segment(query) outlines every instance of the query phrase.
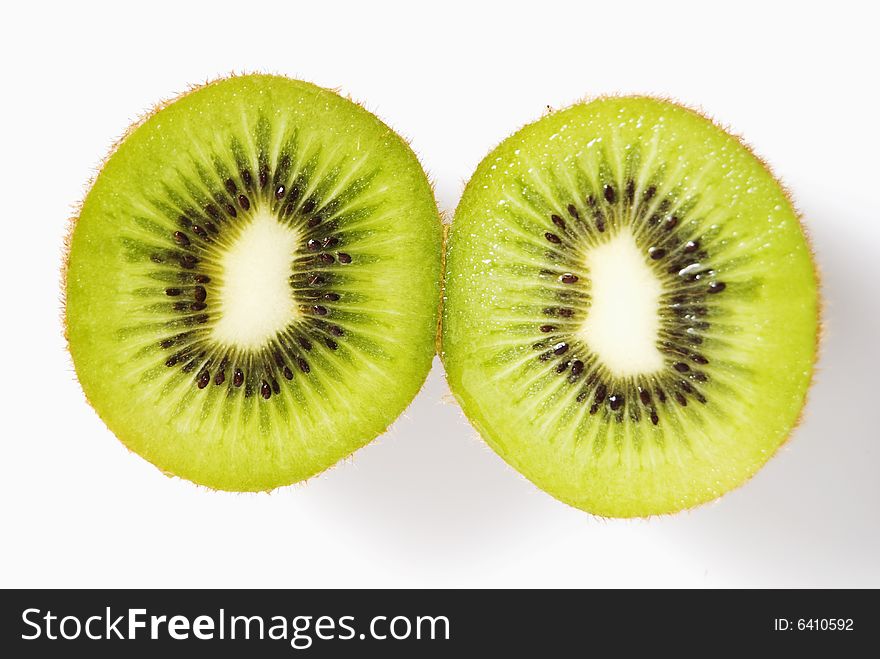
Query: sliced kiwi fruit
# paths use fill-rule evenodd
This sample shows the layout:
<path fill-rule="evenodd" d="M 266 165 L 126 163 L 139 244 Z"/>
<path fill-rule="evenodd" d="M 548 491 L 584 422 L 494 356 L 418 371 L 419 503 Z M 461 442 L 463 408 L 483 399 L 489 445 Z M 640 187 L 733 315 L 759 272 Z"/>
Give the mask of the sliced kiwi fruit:
<path fill-rule="evenodd" d="M 442 235 L 439 215 L 427 177 L 406 143 L 377 118 L 353 102 L 311 84 L 275 76 L 251 75 L 221 80 L 196 89 L 151 114 L 125 137 L 100 170 L 72 227 L 66 261 L 66 330 L 75 369 L 89 402 L 122 442 L 164 471 L 213 488 L 240 491 L 267 490 L 315 475 L 376 437 L 399 415 L 421 387 L 433 359 L 437 324 Z"/>
<path fill-rule="evenodd" d="M 509 137 L 484 159 L 465 188 L 448 240 L 441 353 L 452 390 L 471 421 L 494 450 L 535 484 L 571 505 L 602 516 L 632 517 L 674 512 L 715 498 L 750 478 L 786 439 L 798 420 L 812 376 L 818 333 L 817 279 L 808 242 L 786 192 L 760 160 L 738 140 L 696 112 L 666 101 L 642 97 L 603 98 L 550 114 Z"/>

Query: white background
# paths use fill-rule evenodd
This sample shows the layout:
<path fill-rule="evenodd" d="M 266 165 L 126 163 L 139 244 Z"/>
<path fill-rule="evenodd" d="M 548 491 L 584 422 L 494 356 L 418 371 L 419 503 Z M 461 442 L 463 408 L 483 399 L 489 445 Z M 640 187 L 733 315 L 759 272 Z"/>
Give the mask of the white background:
<path fill-rule="evenodd" d="M 707 3 L 635 2 L 498 4 L 443 2 L 432 8 L 364 2 L 344 6 L 240 1 L 232 3 L 157 2 L 93 6 L 82 3 L 6 3 L 1 25 L 2 125 L 0 388 L 0 586 L 315 586 L 880 586 L 880 432 L 876 430 L 880 396 L 880 213 L 877 20 L 868 3 Z M 118 443 L 84 401 L 64 349 L 60 325 L 59 267 L 67 217 L 104 152 L 140 112 L 195 83 L 237 70 L 283 73 L 344 90 L 408 138 L 435 182 L 440 209 L 450 218 L 466 180 L 489 149 L 519 126 L 585 95 L 613 92 L 653 92 L 697 105 L 744 136 L 789 185 L 809 225 L 824 276 L 826 337 L 820 370 L 802 426 L 782 452 L 746 486 L 707 506 L 678 516 L 638 521 L 599 520 L 561 504 L 530 485 L 482 444 L 450 397 L 438 363 L 419 397 L 389 433 L 339 466 L 305 484 L 258 495 L 216 493 L 163 475 Z"/>

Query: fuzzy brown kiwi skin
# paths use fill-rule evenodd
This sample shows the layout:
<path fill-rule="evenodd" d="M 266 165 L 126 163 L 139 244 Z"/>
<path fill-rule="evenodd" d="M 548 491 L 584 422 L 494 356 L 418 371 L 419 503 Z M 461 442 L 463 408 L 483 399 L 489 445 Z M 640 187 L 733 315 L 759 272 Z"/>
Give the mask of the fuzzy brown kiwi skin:
<path fill-rule="evenodd" d="M 451 228 L 451 221 L 449 222 L 444 222 L 442 226 L 441 263 L 440 298 L 438 302 L 438 318 L 436 335 L 435 340 L 435 352 L 441 359 L 441 363 L 443 358 L 442 341 L 442 329 L 443 313 L 445 301 L 447 254 L 448 241 Z"/>
<path fill-rule="evenodd" d="M 805 239 L 811 263 L 816 291 L 817 308 L 815 345 L 809 384 L 805 392 L 796 421 L 786 437 L 765 460 L 764 465 L 778 454 L 781 449 L 789 444 L 795 432 L 803 421 L 810 391 L 815 384 L 824 334 L 824 302 L 821 276 L 812 239 L 802 214 L 795 203 L 791 191 L 773 171 L 767 161 L 757 154 L 744 137 L 716 119 L 702 108 L 686 104 L 666 95 L 609 93 L 585 96 L 558 110 L 547 105 L 539 118 L 516 127 L 512 134 L 548 115 L 571 107 L 596 101 L 619 98 L 645 99 L 667 103 L 699 117 L 735 139 L 763 168 L 779 187 L 798 221 L 801 232 Z M 442 363 L 446 368 L 446 356 L 443 343 L 442 323 L 445 298 L 447 251 L 449 243 L 449 235 L 454 229 L 454 218 L 451 224 L 444 226 L 441 294 L 440 323 L 438 327 L 437 351 Z M 675 511 L 631 517 L 637 519 L 648 519 L 671 516 L 703 507 L 719 500 L 729 493 L 744 486 L 758 473 L 759 469 L 745 479 L 741 483 L 711 500 L 691 505 Z M 619 519 L 594 513 L 589 513 L 567 501 L 556 499 L 580 512 L 600 520 Z M 524 480 L 531 481 L 505 461 L 511 471 Z M 508 135 L 489 149 L 487 155 L 491 153 L 507 139 Z M 461 401 L 455 392 L 449 387 L 459 405 L 461 414 Z"/>
<path fill-rule="evenodd" d="M 73 211 L 68 218 L 61 249 L 62 255 L 59 275 L 60 297 L 60 322 L 70 371 L 76 373 L 70 348 L 67 308 L 67 283 L 73 234 L 81 214 L 84 203 L 96 180 L 107 163 L 129 136 L 157 113 L 194 92 L 230 79 L 254 75 L 263 75 L 294 79 L 275 71 L 232 71 L 227 75 L 206 80 L 202 83 L 191 84 L 183 91 L 161 100 L 146 111 L 137 116 L 111 145 L 104 156 L 98 162 L 84 186 L 82 196 L 73 206 Z M 438 319 L 435 349 L 439 346 L 439 337 L 442 307 L 442 292 L 445 269 L 445 243 L 448 226 L 444 223 L 437 204 L 435 183 L 422 167 L 427 182 L 431 191 L 437 213 L 436 218 L 442 229 L 440 299 L 438 303 Z M 352 460 L 353 455 L 360 449 L 356 449 L 322 471 L 291 485 L 298 486 L 304 485 L 316 477 Z M 349 100 L 377 117 L 376 113 L 368 109 L 365 103 L 342 92 L 340 88 L 322 88 Z M 227 494 L 248 494 L 252 492 L 231 492 L 181 478 L 180 479 L 200 489 Z M 162 465 L 146 460 L 168 478 L 180 478 Z M 106 422 L 80 385 L 80 390 L 86 402 L 107 426 Z M 411 148 L 411 142 L 380 118 L 381 122 Z M 267 493 L 290 485 L 285 485 L 260 491 Z M 138 455 L 124 443 L 120 442 L 131 455 Z M 376 436 L 387 434 L 393 423 Z"/>

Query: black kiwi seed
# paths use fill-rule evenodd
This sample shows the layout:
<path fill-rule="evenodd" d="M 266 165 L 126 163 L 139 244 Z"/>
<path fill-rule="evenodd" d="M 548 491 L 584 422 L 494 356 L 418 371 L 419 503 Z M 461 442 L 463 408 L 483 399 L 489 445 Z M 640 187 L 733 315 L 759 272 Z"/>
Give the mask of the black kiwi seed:
<path fill-rule="evenodd" d="M 177 296 L 181 295 L 182 291 L 180 288 L 166 288 L 165 291 L 166 295 L 171 296 Z"/>
<path fill-rule="evenodd" d="M 714 294 L 722 292 L 726 288 L 726 284 L 723 282 L 711 282 L 708 287 L 708 291 L 710 294 Z"/>
<path fill-rule="evenodd" d="M 337 255 L 339 262 L 343 264 L 347 264 L 351 263 L 352 259 L 352 258 L 349 254 L 340 252 Z"/>
<path fill-rule="evenodd" d="M 250 209 L 250 202 L 247 196 L 243 195 L 238 195 L 238 201 L 241 208 L 246 211 Z"/>
<path fill-rule="evenodd" d="M 561 239 L 557 235 L 551 232 L 545 232 L 544 236 L 546 240 L 553 244 L 561 244 Z"/>
<path fill-rule="evenodd" d="M 568 273 L 566 273 L 560 277 L 560 281 L 566 284 L 570 284 L 574 283 L 578 281 L 578 276 Z"/>
<path fill-rule="evenodd" d="M 603 194 L 606 201 L 610 204 L 615 203 L 616 199 L 616 194 L 614 188 L 611 184 L 605 184 L 603 188 Z"/>
<path fill-rule="evenodd" d="M 218 208 L 212 204 L 208 204 L 205 208 L 205 212 L 212 218 L 216 220 L 220 219 L 220 212 Z"/>
<path fill-rule="evenodd" d="M 686 363 L 682 362 L 677 362 L 673 364 L 673 368 L 677 371 L 682 373 L 687 372 L 691 369 Z"/>
<path fill-rule="evenodd" d="M 279 367 L 283 367 L 284 363 L 283 357 L 282 356 L 280 352 L 276 350 L 272 355 L 274 359 L 275 364 Z"/>
<path fill-rule="evenodd" d="M 645 388 L 639 387 L 638 389 L 641 402 L 646 406 L 650 404 L 651 400 L 651 395 L 649 391 Z"/>
<path fill-rule="evenodd" d="M 699 241 L 690 240 L 686 243 L 684 249 L 684 253 L 691 253 L 696 251 L 699 247 Z"/>
<path fill-rule="evenodd" d="M 324 252 L 319 255 L 320 260 L 325 263 L 330 264 L 334 263 L 334 257 L 330 254 Z M 340 256 L 340 261 L 342 262 L 341 254 Z"/>
<path fill-rule="evenodd" d="M 574 360 L 571 364 L 571 371 L 572 375 L 576 376 L 583 372 L 584 368 L 584 363 L 579 360 Z"/>
<path fill-rule="evenodd" d="M 241 387 L 244 381 L 244 375 L 241 369 L 236 368 L 234 372 L 233 377 L 233 385 L 236 387 Z"/>
<path fill-rule="evenodd" d="M 285 188 L 283 185 L 279 185 L 276 189 L 274 194 L 276 199 L 279 200 L 283 199 L 285 195 Z"/>
<path fill-rule="evenodd" d="M 626 199 L 630 204 L 634 200 L 635 192 L 635 182 L 630 178 L 627 182 L 625 190 L 626 194 Z"/>
<path fill-rule="evenodd" d="M 182 246 L 186 246 L 190 245 L 190 241 L 187 235 L 180 231 L 176 231 L 173 233 L 173 237 L 176 243 Z"/>
<path fill-rule="evenodd" d="M 196 286 L 194 290 L 194 299 L 198 302 L 203 302 L 206 298 L 207 294 L 205 288 L 201 286 Z"/>
<path fill-rule="evenodd" d="M 333 334 L 338 337 L 340 337 L 344 335 L 344 331 L 341 327 L 334 325 L 329 326 L 329 331 Z"/>
<path fill-rule="evenodd" d="M 553 348 L 553 353 L 558 356 L 565 354 L 569 350 L 569 346 L 566 342 L 561 342 L 554 345 Z"/>
<path fill-rule="evenodd" d="M 548 333 L 554 331 L 556 328 L 552 325 L 546 324 L 539 327 L 540 331 L 544 333 Z"/>
<path fill-rule="evenodd" d="M 308 250 L 312 251 L 316 251 L 321 248 L 321 243 L 317 240 L 313 239 L 309 239 L 306 245 Z"/>
<path fill-rule="evenodd" d="M 268 383 L 264 380 L 262 380 L 260 388 L 260 393 L 263 398 L 267 400 L 271 397 L 272 392 L 270 387 Z"/>
<path fill-rule="evenodd" d="M 323 298 L 330 301 L 336 301 L 340 300 L 340 295 L 337 293 L 331 292 L 323 294 Z"/>
<path fill-rule="evenodd" d="M 215 385 L 219 386 L 223 384 L 225 380 L 225 373 L 223 370 L 219 370 L 216 374 L 214 380 Z"/>
<path fill-rule="evenodd" d="M 313 305 L 312 310 L 315 314 L 323 316 L 328 314 L 328 309 L 325 307 L 320 305 Z"/>
<path fill-rule="evenodd" d="M 302 372 L 306 373 L 310 373 L 310 368 L 308 363 L 303 359 L 301 358 L 297 358 L 297 364 Z"/>
<path fill-rule="evenodd" d="M 188 269 L 193 269 L 198 262 L 195 256 L 188 254 L 180 257 L 180 264 L 183 268 Z"/>
<path fill-rule="evenodd" d="M 194 281 L 204 284 L 204 283 L 208 283 L 211 281 L 209 276 L 201 274 L 197 274 L 193 276 Z"/>
<path fill-rule="evenodd" d="M 623 406 L 624 400 L 624 396 L 621 394 L 613 394 L 607 398 L 608 400 L 610 408 L 615 411 L 619 409 Z"/>
<path fill-rule="evenodd" d="M 666 255 L 666 251 L 664 249 L 655 247 L 651 247 L 648 251 L 651 259 L 656 260 L 662 259 Z"/>
<path fill-rule="evenodd" d="M 572 204 L 569 204 L 567 208 L 568 213 L 570 214 L 572 218 L 576 219 L 580 219 L 580 217 L 576 207 Z M 559 226 L 561 226 L 563 229 L 565 224 Z"/>
<path fill-rule="evenodd" d="M 565 221 L 559 216 L 555 214 L 551 214 L 551 221 L 557 226 L 562 229 L 565 229 L 566 227 Z M 570 204 L 570 208 L 574 207 Z"/>
<path fill-rule="evenodd" d="M 607 387 L 603 384 L 601 384 L 597 387 L 595 395 L 594 400 L 597 404 L 601 404 L 604 400 L 607 394 Z"/>
<path fill-rule="evenodd" d="M 210 380 L 210 373 L 206 370 L 202 371 L 198 378 L 197 385 L 199 389 L 204 389 L 209 384 Z"/>

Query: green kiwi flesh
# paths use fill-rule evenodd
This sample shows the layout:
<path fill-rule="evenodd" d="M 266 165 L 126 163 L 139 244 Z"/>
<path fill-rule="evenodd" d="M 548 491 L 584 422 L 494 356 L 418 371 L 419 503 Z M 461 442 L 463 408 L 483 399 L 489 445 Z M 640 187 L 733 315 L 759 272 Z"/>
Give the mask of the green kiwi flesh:
<path fill-rule="evenodd" d="M 383 432 L 418 392 L 431 366 L 437 325 L 442 236 L 439 217 L 430 185 L 414 154 L 399 136 L 359 105 L 314 85 L 277 76 L 249 75 L 208 83 L 158 110 L 128 134 L 101 169 L 72 228 L 66 264 L 66 322 L 69 347 L 79 380 L 91 405 L 124 444 L 166 472 L 217 489 L 241 491 L 267 490 L 304 479 L 325 469 Z"/>
<path fill-rule="evenodd" d="M 797 424 L 812 375 L 818 339 L 817 279 L 809 246 L 790 199 L 766 167 L 738 140 L 697 113 L 675 104 L 646 97 L 602 98 L 550 114 L 506 139 L 484 159 L 467 185 L 453 221 L 447 247 L 441 353 L 451 389 L 474 426 L 500 456 L 545 491 L 572 505 L 601 516 L 630 517 L 674 512 L 708 501 L 747 481 L 773 454 Z"/>

